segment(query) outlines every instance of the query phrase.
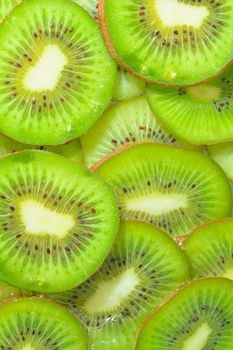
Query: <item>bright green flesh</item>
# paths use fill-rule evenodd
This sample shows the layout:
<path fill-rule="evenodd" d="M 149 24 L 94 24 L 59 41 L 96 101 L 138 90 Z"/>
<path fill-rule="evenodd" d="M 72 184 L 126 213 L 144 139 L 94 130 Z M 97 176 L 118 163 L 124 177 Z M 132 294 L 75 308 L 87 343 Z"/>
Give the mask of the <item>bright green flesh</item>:
<path fill-rule="evenodd" d="M 53 350 L 57 349 L 62 350 L 86 350 L 88 349 L 85 331 L 79 321 L 70 313 L 61 307 L 51 302 L 34 298 L 29 299 L 21 299 L 0 305 L 0 348 L 3 349 L 26 350 Z"/>
<path fill-rule="evenodd" d="M 173 134 L 193 144 L 209 144 L 233 140 L 233 68 L 231 67 L 213 81 L 193 87 L 185 88 L 165 88 L 152 86 L 148 86 L 147 93 L 148 101 L 151 108 L 160 120 L 168 129 Z"/>
<path fill-rule="evenodd" d="M 193 275 L 196 277 L 201 277 L 216 276 L 229 278 L 233 280 L 233 219 L 231 220 L 221 221 L 209 224 L 205 226 L 196 229 L 183 243 L 183 248 L 191 263 Z"/>
<path fill-rule="evenodd" d="M 167 234 L 151 225 L 139 222 L 126 222 L 121 224 L 119 235 L 115 245 L 112 251 L 102 267 L 93 277 L 79 287 L 65 293 L 50 296 L 51 298 L 72 308 L 81 319 L 89 331 L 90 343 L 90 349 L 97 350 L 109 349 L 114 350 L 120 349 L 125 350 L 133 349 L 136 339 L 136 331 L 145 315 L 180 285 L 190 278 L 189 267 L 185 256 L 177 245 Z"/>
<path fill-rule="evenodd" d="M 205 156 L 198 152 L 162 145 L 145 144 L 133 147 L 119 154 L 102 164 L 97 172 L 112 188 L 117 198 L 121 217 L 124 219 L 138 219 L 151 223 L 164 229 L 173 237 L 181 236 L 202 223 L 210 221 L 218 218 L 230 216 L 232 203 L 231 192 L 229 184 L 221 169 Z"/>
<path fill-rule="evenodd" d="M 98 18 L 98 0 L 71 0 L 75 3 L 76 3 L 85 9 L 90 15 L 96 19 Z"/>
<path fill-rule="evenodd" d="M 215 76 L 227 64 L 231 61 L 233 48 L 232 39 L 233 13 L 233 0 L 196 1 L 190 0 L 175 1 L 167 0 L 105 0 L 104 14 L 105 18 L 102 26 L 107 28 L 111 42 L 119 57 L 134 71 L 145 79 L 168 85 L 191 85 Z M 191 23 L 198 11 L 206 12 L 208 16 L 204 17 L 199 26 Z M 188 16 L 183 14 L 183 19 L 179 20 L 181 10 L 179 9 L 182 5 L 191 10 Z M 157 9 L 159 5 L 166 13 L 164 22 Z M 176 23 L 167 20 L 172 14 L 176 19 Z"/>
<path fill-rule="evenodd" d="M 114 89 L 112 99 L 115 100 L 119 101 L 142 95 L 144 95 L 143 94 L 145 90 L 145 82 L 136 78 L 122 68 L 119 67 L 116 81 Z"/>
<path fill-rule="evenodd" d="M 96 271 L 110 250 L 117 231 L 118 217 L 115 199 L 110 191 L 104 183 L 80 165 L 55 154 L 39 151 L 24 151 L 0 158 L 0 267 L 0 280 L 20 288 L 45 292 L 55 292 L 70 289 L 82 282 Z"/>
<path fill-rule="evenodd" d="M 233 344 L 233 282 L 223 278 L 215 278 L 202 280 L 193 283 L 178 293 L 156 312 L 146 324 L 140 335 L 137 343 L 136 350 L 213 350 L 232 350 Z"/>
<path fill-rule="evenodd" d="M 28 291 L 16 288 L 9 285 L 3 282 L 0 282 L 0 302 L 4 301 L 7 299 L 14 297 L 31 296 L 32 293 Z"/>
<path fill-rule="evenodd" d="M 229 143 L 214 145 L 208 147 L 208 152 L 210 156 L 213 160 L 219 164 L 219 165 L 224 171 L 229 179 L 233 181 L 233 142 L 229 142 Z"/>
<path fill-rule="evenodd" d="M 39 145 L 48 144 L 53 145 L 60 144 L 77 137 L 87 131 L 100 116 L 110 101 L 116 75 L 116 67 L 106 48 L 97 23 L 80 7 L 70 1 L 60 0 L 28 0 L 16 8 L 0 28 L 0 132 L 20 142 Z"/>
<path fill-rule="evenodd" d="M 71 160 L 79 162 L 82 162 L 82 154 L 80 141 L 78 139 L 71 141 L 66 144 L 58 146 L 35 146 L 33 147 L 29 145 L 22 144 L 7 138 L 1 135 L 0 136 L 0 156 L 3 156 L 12 153 L 28 149 L 32 149 L 32 148 L 56 153 L 61 155 Z"/>
<path fill-rule="evenodd" d="M 176 139 L 163 128 L 160 123 L 150 109 L 145 97 L 141 96 L 122 102 L 116 104 L 105 112 L 95 125 L 89 130 L 87 134 L 82 136 L 81 140 L 84 160 L 87 166 L 91 167 L 110 154 L 125 145 L 148 142 L 155 143 L 173 144 L 174 145 L 178 144 L 188 147 L 194 147 Z"/>
<path fill-rule="evenodd" d="M 2 22 L 10 13 L 14 8 L 16 6 L 22 2 L 22 0 L 1 0 L 0 5 L 0 22 Z"/>

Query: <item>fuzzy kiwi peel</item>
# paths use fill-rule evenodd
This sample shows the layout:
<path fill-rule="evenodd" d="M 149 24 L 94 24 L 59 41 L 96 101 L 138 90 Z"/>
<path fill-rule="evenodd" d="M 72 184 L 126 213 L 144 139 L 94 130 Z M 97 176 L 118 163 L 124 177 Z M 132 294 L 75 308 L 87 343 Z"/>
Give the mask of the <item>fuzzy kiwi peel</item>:
<path fill-rule="evenodd" d="M 80 286 L 70 291 L 46 296 L 71 308 L 80 318 L 88 330 L 90 342 L 90 348 L 94 350 L 107 349 L 115 350 L 120 349 L 124 350 L 133 349 L 136 338 L 136 334 L 142 320 L 151 309 L 190 278 L 190 267 L 184 254 L 172 239 L 166 233 L 151 225 L 135 221 L 121 222 L 121 224 L 117 240 L 110 254 L 98 272 Z"/>
<path fill-rule="evenodd" d="M 233 4 L 231 0 L 218 0 L 202 3 L 194 3 L 190 0 L 183 3 L 179 1 L 161 0 L 152 1 L 148 0 L 135 2 L 134 0 L 101 0 L 99 4 L 99 17 L 101 28 L 110 52 L 120 65 L 137 76 L 149 82 L 167 86 L 192 85 L 207 81 L 220 74 L 232 61 L 232 49 L 231 30 L 233 22 Z M 207 56 L 210 64 L 206 65 Z M 170 11 L 166 11 L 169 6 Z"/>
<path fill-rule="evenodd" d="M 0 280 L 18 287 L 36 291 L 51 292 L 56 292 L 70 289 L 82 282 L 96 271 L 110 251 L 118 229 L 118 213 L 114 196 L 102 180 L 87 171 L 84 167 L 61 156 L 47 152 L 27 150 L 0 158 L 0 169 L 1 173 L 0 186 L 0 211 L 1 215 L 0 226 Z M 98 250 L 98 256 L 94 253 Z"/>
<path fill-rule="evenodd" d="M 54 145 L 61 144 L 78 137 L 87 131 L 101 115 L 110 101 L 116 75 L 116 65 L 109 54 L 104 42 L 98 25 L 88 14 L 85 10 L 73 2 L 64 0 L 51 0 L 47 1 L 27 0 L 15 8 L 7 19 L 0 27 L 0 132 L 11 138 L 23 143 L 37 145 Z"/>
<path fill-rule="evenodd" d="M 177 238 L 184 235 L 197 226 L 203 223 L 220 218 L 226 217 L 231 215 L 232 202 L 231 189 L 229 183 L 222 170 L 211 160 L 201 153 L 172 146 L 155 144 L 143 144 L 131 147 L 124 150 L 101 164 L 96 170 L 97 174 L 107 182 L 115 194 L 117 199 L 120 216 L 123 220 L 138 219 L 156 225 L 168 232 L 172 237 Z"/>
<path fill-rule="evenodd" d="M 194 349 L 218 349 L 231 350 L 233 343 L 232 339 L 233 329 L 232 323 L 233 315 L 232 307 L 233 299 L 232 288 L 233 290 L 233 282 L 225 278 L 208 278 L 192 282 L 185 286 L 179 291 L 159 307 L 154 310 L 144 322 L 141 332 L 137 341 L 136 350 L 152 350 L 169 349 L 178 350 L 183 349 L 187 350 Z"/>

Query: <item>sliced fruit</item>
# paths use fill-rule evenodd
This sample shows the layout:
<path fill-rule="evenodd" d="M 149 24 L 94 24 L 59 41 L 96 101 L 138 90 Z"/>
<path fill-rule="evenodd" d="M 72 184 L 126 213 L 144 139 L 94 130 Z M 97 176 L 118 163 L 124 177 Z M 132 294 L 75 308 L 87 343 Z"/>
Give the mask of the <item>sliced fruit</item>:
<path fill-rule="evenodd" d="M 0 282 L 0 302 L 5 301 L 5 300 L 13 297 L 26 296 L 30 296 L 33 294 L 29 291 L 28 291 L 13 287 L 14 286 L 10 286 L 10 285 L 3 282 Z"/>
<path fill-rule="evenodd" d="M 233 219 L 225 219 L 196 228 L 183 243 L 183 248 L 191 263 L 193 276 L 200 277 L 216 276 L 229 278 L 233 280 Z"/>
<path fill-rule="evenodd" d="M 192 85 L 211 78 L 219 73 L 233 58 L 232 28 L 233 24 L 233 0 L 223 0 L 203 1 L 187 0 L 183 1 L 177 0 L 101 0 L 99 6 L 99 19 L 105 39 L 112 54 L 119 63 L 135 74 L 148 81 L 166 85 Z"/>
<path fill-rule="evenodd" d="M 209 349 L 222 350 L 231 350 L 233 346 L 233 311 L 232 307 L 233 301 L 233 281 L 222 278 L 213 278 L 194 282 L 179 292 L 152 315 L 146 324 L 140 335 L 137 343 L 136 350 L 205 350 Z"/>
<path fill-rule="evenodd" d="M 227 141 L 231 141 L 233 137 L 233 66 L 232 66 L 213 81 L 196 86 L 191 87 L 171 88 L 167 89 L 162 87 L 148 86 L 147 93 L 148 101 L 151 108 L 165 127 L 173 134 L 193 144 L 209 144 Z"/>
<path fill-rule="evenodd" d="M 79 136 L 87 131 L 101 115 L 110 101 L 116 75 L 116 66 L 109 54 L 102 39 L 98 24 L 80 7 L 70 1 L 62 0 L 50 0 L 46 1 L 28 0 L 18 6 L 0 27 L 0 132 L 14 139 L 23 143 L 38 145 L 55 145 L 64 143 Z"/>
<path fill-rule="evenodd" d="M 0 158 L 0 261 L 0 280 L 20 288 L 44 292 L 56 292 L 72 288 L 79 284 L 96 271 L 110 251 L 117 232 L 118 222 L 118 215 L 114 196 L 104 183 L 80 165 L 54 154 L 40 151 L 24 151 Z"/>
<path fill-rule="evenodd" d="M 149 108 L 146 98 L 142 96 L 118 103 L 109 108 L 98 121 L 81 139 L 83 153 L 85 164 L 89 167 L 95 167 L 99 161 L 101 161 L 115 151 L 126 145 L 148 142 L 170 144 L 176 145 L 177 144 L 183 145 L 186 147 L 194 148 L 196 147 L 177 139 L 166 131 L 156 117 Z"/>
<path fill-rule="evenodd" d="M 98 18 L 98 0 L 71 0 L 76 3 L 85 9 L 90 15 L 96 19 Z"/>
<path fill-rule="evenodd" d="M 118 67 L 118 71 L 117 78 L 113 92 L 113 94 L 112 99 L 115 100 L 119 101 L 123 100 L 142 95 L 145 91 L 145 82 L 142 80 L 140 80 L 135 77 L 125 70 L 125 69 Z"/>
<path fill-rule="evenodd" d="M 0 349 L 14 349 L 31 350 L 36 349 L 51 350 L 55 349 L 64 350 L 88 350 L 87 338 L 83 327 L 77 319 L 70 313 L 63 308 L 49 301 L 32 298 L 24 298 L 8 302 L 0 305 Z"/>
<path fill-rule="evenodd" d="M 165 145 L 145 144 L 132 147 L 125 151 L 120 153 L 103 163 L 97 170 L 98 175 L 102 177 L 112 188 L 117 198 L 121 218 L 126 219 L 137 219 L 151 223 L 164 229 L 173 237 L 178 237 L 183 235 L 200 224 L 206 222 L 231 215 L 232 199 L 230 186 L 223 172 L 216 164 L 201 153 Z"/>
<path fill-rule="evenodd" d="M 125 222 L 121 224 L 118 238 L 112 251 L 100 270 L 94 276 L 79 287 L 65 293 L 48 296 L 71 308 L 81 319 L 88 329 L 91 349 L 96 350 L 104 349 L 125 350 L 133 349 L 136 341 L 136 332 L 144 316 L 167 296 L 190 277 L 189 265 L 185 256 L 173 240 L 164 232 L 150 225 L 139 222 Z"/>
<path fill-rule="evenodd" d="M 208 152 L 210 156 L 215 162 L 219 164 L 219 165 L 223 170 L 226 174 L 229 179 L 233 181 L 233 142 L 228 142 L 230 143 L 226 143 L 214 145 L 208 147 Z"/>
<path fill-rule="evenodd" d="M 24 0 L 1 0 L 0 5 L 0 23 L 2 23 L 5 19 L 17 5 L 21 3 Z"/>

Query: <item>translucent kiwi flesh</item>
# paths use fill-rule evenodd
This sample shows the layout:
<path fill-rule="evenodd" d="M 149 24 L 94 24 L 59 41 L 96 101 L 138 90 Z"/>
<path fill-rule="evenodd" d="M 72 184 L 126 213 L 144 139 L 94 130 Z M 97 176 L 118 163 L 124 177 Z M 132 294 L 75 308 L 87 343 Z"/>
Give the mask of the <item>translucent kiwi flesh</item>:
<path fill-rule="evenodd" d="M 210 278 L 194 282 L 179 292 L 172 298 L 158 309 L 145 324 L 140 335 L 137 343 L 136 350 L 192 350 L 231 350 L 233 345 L 233 311 L 232 307 L 233 301 L 233 281 L 222 278 Z"/>
<path fill-rule="evenodd" d="M 189 266 L 185 256 L 173 240 L 164 232 L 145 223 L 128 221 L 121 224 L 118 238 L 109 256 L 99 271 L 82 285 L 68 292 L 46 296 L 71 308 L 82 321 L 88 330 L 90 342 L 90 349 L 95 350 L 108 349 L 115 350 L 119 349 L 124 350 L 134 349 L 136 334 L 142 320 L 150 310 L 160 303 L 164 298 L 189 279 Z"/>
<path fill-rule="evenodd" d="M 233 280 L 233 219 L 226 219 L 204 225 L 194 230 L 183 243 L 184 250 L 191 264 L 193 276 L 198 278 L 209 277 L 225 277 Z"/>
<path fill-rule="evenodd" d="M 102 160 L 107 157 L 112 153 L 127 145 L 144 143 L 145 142 L 170 144 L 173 145 L 182 145 L 188 148 L 198 148 L 177 139 L 168 132 L 164 128 L 150 109 L 146 99 L 143 95 L 139 97 L 135 97 L 123 102 L 117 103 L 107 110 L 99 120 L 88 132 L 88 133 L 82 136 L 81 140 L 84 159 L 85 164 L 89 167 L 94 167 Z"/>
<path fill-rule="evenodd" d="M 102 164 L 97 169 L 97 174 L 103 178 L 111 187 L 117 198 L 121 218 L 126 219 L 139 219 L 153 224 L 160 227 L 165 230 L 173 237 L 178 237 L 182 236 L 200 224 L 219 218 L 226 217 L 231 215 L 232 200 L 230 186 L 223 172 L 216 164 L 201 153 L 179 148 L 173 147 L 166 145 L 144 144 L 132 147 L 114 156 Z"/>
<path fill-rule="evenodd" d="M 126 70 L 120 67 L 118 67 L 118 72 L 112 98 L 114 100 L 119 101 L 123 100 L 142 95 L 145 91 L 145 82 L 142 80 L 137 79 L 137 78 L 132 75 Z"/>
<path fill-rule="evenodd" d="M 79 164 L 49 152 L 28 150 L 0 158 L 0 252 L 0 280 L 17 287 L 31 290 L 47 292 L 56 292 L 70 289 L 82 282 L 96 271 L 109 252 L 114 241 L 118 226 L 118 213 L 114 196 L 105 184 Z"/>
<path fill-rule="evenodd" d="M 23 1 L 24 0 L 1 0 L 0 5 L 0 23 L 2 23 L 15 7 Z"/>
<path fill-rule="evenodd" d="M 30 350 L 34 349 L 53 350 L 88 350 L 86 335 L 82 325 L 74 316 L 63 308 L 51 302 L 34 298 L 22 298 L 0 304 L 0 349 L 19 349 Z"/>
<path fill-rule="evenodd" d="M 230 143 L 225 143 L 214 145 L 208 147 L 208 152 L 210 156 L 215 162 L 219 164 L 219 165 L 223 170 L 231 181 L 233 181 L 233 142 L 228 142 Z"/>

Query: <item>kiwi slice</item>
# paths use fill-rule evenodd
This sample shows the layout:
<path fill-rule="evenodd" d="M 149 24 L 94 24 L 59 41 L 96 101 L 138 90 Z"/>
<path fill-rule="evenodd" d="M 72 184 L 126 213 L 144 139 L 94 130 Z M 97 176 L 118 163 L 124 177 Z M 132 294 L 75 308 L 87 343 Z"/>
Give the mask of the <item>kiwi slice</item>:
<path fill-rule="evenodd" d="M 212 145 L 208 147 L 208 152 L 210 156 L 215 162 L 219 164 L 219 166 L 223 169 L 227 176 L 232 182 L 233 180 L 233 142 L 229 142 L 229 143 L 218 144 L 216 145 Z"/>
<path fill-rule="evenodd" d="M 120 153 L 106 161 L 97 169 L 97 173 L 111 186 L 117 198 L 121 218 L 126 219 L 137 219 L 151 223 L 164 229 L 173 237 L 178 237 L 183 235 L 200 224 L 206 222 L 231 215 L 232 199 L 230 186 L 223 172 L 215 163 L 199 152 L 164 145 L 146 144 L 142 144 L 130 148 Z"/>
<path fill-rule="evenodd" d="M 14 300 L 0 305 L 0 348 L 5 350 L 12 349 L 17 349 L 30 350 L 35 349 L 42 350 L 87 350 L 87 338 L 83 327 L 79 321 L 70 313 L 60 306 L 50 301 L 42 300 L 34 298 L 24 298 Z"/>
<path fill-rule="evenodd" d="M 136 144 L 146 142 L 184 145 L 187 147 L 195 148 L 196 147 L 177 139 L 165 130 L 150 109 L 145 96 L 141 96 L 117 103 L 107 110 L 94 126 L 84 135 L 81 138 L 82 147 L 85 164 L 89 167 L 96 167 L 99 161 L 101 161 L 115 151 L 126 145 Z"/>
<path fill-rule="evenodd" d="M 10 285 L 0 281 L 0 302 L 4 301 L 7 299 L 15 297 L 27 296 L 31 296 L 33 294 L 29 291 L 25 290 L 13 287 L 14 286 L 10 286 Z"/>
<path fill-rule="evenodd" d="M 148 81 L 166 85 L 192 85 L 211 78 L 219 73 L 233 58 L 232 30 L 233 24 L 233 0 L 153 0 L 101 0 L 99 6 L 99 17 L 102 30 L 109 49 L 118 62 L 130 71 Z"/>
<path fill-rule="evenodd" d="M 110 251 L 117 232 L 118 222 L 118 214 L 114 196 L 102 180 L 96 177 L 79 164 L 70 161 L 63 157 L 47 152 L 28 150 L 0 158 L 0 276 L 0 280 L 20 288 L 44 292 L 55 292 L 73 288 L 95 272 Z"/>
<path fill-rule="evenodd" d="M 62 144 L 85 133 L 100 116 L 110 101 L 116 75 L 116 66 L 106 49 L 98 24 L 90 17 L 86 11 L 73 2 L 64 0 L 50 0 L 46 1 L 28 0 L 17 7 L 0 28 L 0 132 L 22 143 L 41 145 L 45 144 L 50 145 Z"/>
<path fill-rule="evenodd" d="M 196 277 L 207 277 L 216 276 L 229 278 L 233 280 L 233 219 L 225 219 L 198 227 L 192 232 L 184 242 L 183 245 L 184 250 L 188 257 L 191 263 L 193 275 Z"/>
<path fill-rule="evenodd" d="M 74 161 L 81 162 L 82 162 L 82 156 L 81 145 L 79 139 L 76 139 L 67 143 L 63 145 L 55 146 L 32 146 L 20 143 L 0 135 L 0 156 L 3 156 L 12 153 L 28 149 L 36 149 L 48 151 L 56 153 L 61 155 Z"/>
<path fill-rule="evenodd" d="M 171 88 L 158 87 L 150 85 L 147 89 L 147 95 L 149 104 L 152 110 L 157 116 L 168 130 L 175 135 L 193 144 L 210 144 L 228 141 L 232 141 L 233 137 L 233 66 L 232 66 L 217 78 L 210 82 L 191 87 Z"/>
<path fill-rule="evenodd" d="M 0 3 L 0 23 L 2 23 L 5 19 L 18 4 L 19 4 L 24 0 L 1 0 Z"/>
<path fill-rule="evenodd" d="M 189 264 L 184 254 L 172 239 L 164 232 L 146 223 L 129 221 L 121 224 L 118 238 L 109 256 L 99 271 L 82 285 L 70 291 L 60 294 L 50 295 L 49 297 L 71 308 L 81 319 L 88 329 L 90 341 L 90 349 L 96 350 L 105 349 L 115 349 L 127 350 L 132 349 L 136 339 L 136 332 L 140 323 L 147 313 L 178 287 L 190 278 Z"/>
<path fill-rule="evenodd" d="M 194 282 L 179 292 L 153 314 L 146 324 L 140 335 L 137 343 L 136 350 L 194 350 L 232 350 L 233 346 L 233 292 L 233 282 L 227 279 L 221 278 L 210 278 Z"/>
<path fill-rule="evenodd" d="M 85 9 L 93 18 L 97 20 L 98 18 L 98 1 L 100 0 L 71 0 L 76 3 Z"/>
<path fill-rule="evenodd" d="M 118 72 L 112 98 L 114 100 L 119 101 L 127 99 L 138 96 L 143 95 L 145 91 L 145 82 L 142 80 L 140 80 L 135 77 L 129 73 L 126 69 L 122 68 L 119 65 L 118 70 Z"/>

